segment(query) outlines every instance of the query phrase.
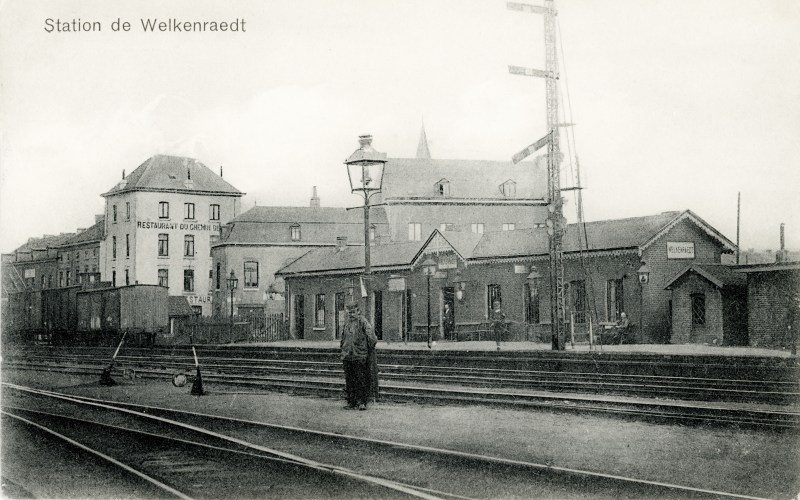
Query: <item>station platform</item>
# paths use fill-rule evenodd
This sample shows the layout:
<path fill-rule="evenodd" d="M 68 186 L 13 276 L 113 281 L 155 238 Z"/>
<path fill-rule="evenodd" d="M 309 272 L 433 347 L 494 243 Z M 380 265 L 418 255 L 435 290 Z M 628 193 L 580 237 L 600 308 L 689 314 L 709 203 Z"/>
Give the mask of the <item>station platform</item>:
<path fill-rule="evenodd" d="M 567 344 L 564 352 L 594 352 L 647 354 L 662 355 L 699 355 L 703 356 L 714 355 L 725 357 L 747 356 L 754 357 L 798 358 L 788 350 L 733 346 L 719 346 L 699 344 L 653 344 L 591 345 L 585 343 Z M 450 351 L 463 352 L 497 352 L 497 344 L 493 341 L 466 341 L 462 342 L 444 341 L 434 341 L 429 349 L 427 342 L 396 342 L 379 341 L 376 348 L 380 351 L 421 351 L 444 352 Z M 339 349 L 339 341 L 286 340 L 271 342 L 237 342 L 235 346 L 256 346 L 303 349 Z M 500 342 L 500 352 L 551 351 L 550 343 L 525 342 Z"/>

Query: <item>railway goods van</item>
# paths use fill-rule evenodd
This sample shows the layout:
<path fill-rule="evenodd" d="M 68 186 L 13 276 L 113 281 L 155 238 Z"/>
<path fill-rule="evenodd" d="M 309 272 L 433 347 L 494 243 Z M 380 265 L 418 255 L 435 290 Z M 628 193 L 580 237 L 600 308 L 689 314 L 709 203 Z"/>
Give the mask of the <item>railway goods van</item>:
<path fill-rule="evenodd" d="M 77 329 L 82 343 L 109 345 L 116 344 L 124 333 L 126 335 L 126 343 L 141 346 L 152 345 L 156 336 L 168 328 L 168 288 L 156 285 L 132 285 L 115 288 L 109 288 L 81 291 L 77 293 L 77 314 L 78 320 Z"/>

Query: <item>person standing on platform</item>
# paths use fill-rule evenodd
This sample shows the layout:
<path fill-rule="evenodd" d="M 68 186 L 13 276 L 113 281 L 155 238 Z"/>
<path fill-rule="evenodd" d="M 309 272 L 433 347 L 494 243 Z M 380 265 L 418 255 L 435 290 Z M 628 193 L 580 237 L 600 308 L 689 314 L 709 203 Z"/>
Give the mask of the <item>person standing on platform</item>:
<path fill-rule="evenodd" d="M 455 341 L 456 339 L 454 320 L 454 316 L 452 308 L 449 303 L 444 303 L 444 309 L 443 314 L 444 336 L 446 340 L 451 340 Z"/>
<path fill-rule="evenodd" d="M 500 301 L 496 299 L 493 303 L 493 307 L 490 316 L 491 326 L 495 336 L 498 352 L 500 349 L 500 344 L 502 335 L 506 328 L 505 315 L 502 310 Z"/>
<path fill-rule="evenodd" d="M 349 302 L 346 306 L 347 320 L 342 331 L 342 336 L 340 344 L 341 354 L 344 370 L 346 386 L 347 409 L 353 409 L 366 410 L 372 386 L 377 388 L 377 384 L 373 382 L 373 378 L 368 360 L 369 355 L 371 350 L 375 359 L 374 350 L 377 343 L 377 339 L 370 324 L 360 313 L 358 305 L 354 302 Z"/>

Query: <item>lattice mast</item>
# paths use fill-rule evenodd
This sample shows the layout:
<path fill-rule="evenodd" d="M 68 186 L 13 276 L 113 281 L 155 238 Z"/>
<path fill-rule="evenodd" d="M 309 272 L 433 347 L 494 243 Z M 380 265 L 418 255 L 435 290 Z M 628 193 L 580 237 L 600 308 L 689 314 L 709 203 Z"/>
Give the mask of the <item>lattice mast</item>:
<path fill-rule="evenodd" d="M 566 222 L 563 216 L 563 203 L 560 182 L 560 164 L 558 90 L 558 66 L 556 36 L 556 12 L 553 0 L 545 0 L 545 6 L 539 6 L 507 1 L 507 7 L 511 10 L 541 14 L 544 20 L 546 67 L 544 71 L 536 69 L 517 66 L 509 66 L 509 73 L 519 75 L 544 78 L 546 83 L 547 135 L 512 157 L 513 162 L 517 163 L 545 145 L 548 146 L 547 160 L 548 180 L 548 218 L 546 222 L 549 236 L 550 294 L 552 346 L 554 350 L 564 349 L 565 325 L 565 296 L 562 243 Z"/>
<path fill-rule="evenodd" d="M 556 43 L 556 29 L 554 0 L 545 0 L 544 27 L 546 58 L 546 88 L 547 128 L 551 135 L 548 150 L 547 162 L 548 166 L 548 208 L 550 215 L 548 221 L 549 245 L 552 336 L 552 349 L 557 350 L 564 349 L 565 300 L 562 239 L 564 227 L 563 206 L 560 185 L 560 159 L 558 113 L 558 65 Z"/>

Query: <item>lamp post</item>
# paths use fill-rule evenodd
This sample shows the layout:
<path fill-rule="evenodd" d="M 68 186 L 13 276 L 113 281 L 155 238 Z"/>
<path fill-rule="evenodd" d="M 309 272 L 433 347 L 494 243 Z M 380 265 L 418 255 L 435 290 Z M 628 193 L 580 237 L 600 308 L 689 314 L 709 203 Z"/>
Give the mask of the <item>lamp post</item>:
<path fill-rule="evenodd" d="M 364 286 L 366 293 L 365 305 L 364 309 L 366 318 L 372 323 L 371 310 L 371 293 L 369 279 L 370 271 L 370 239 L 369 206 L 370 198 L 381 191 L 384 171 L 384 167 L 388 160 L 386 153 L 380 153 L 371 146 L 372 135 L 363 135 L 358 137 L 360 147 L 347 158 L 344 162 L 347 167 L 349 180 L 352 193 L 358 193 L 363 197 L 364 203 Z"/>
<path fill-rule="evenodd" d="M 455 271 L 456 272 L 452 282 L 454 286 L 455 290 L 455 296 L 458 301 L 461 302 L 464 300 L 464 295 L 466 283 L 462 276 L 461 269 Z"/>
<path fill-rule="evenodd" d="M 427 279 L 427 344 L 430 350 L 432 346 L 431 323 L 431 288 L 430 284 L 432 275 L 436 272 L 436 262 L 429 258 L 423 262 L 421 266 L 424 273 Z"/>
<path fill-rule="evenodd" d="M 643 305 L 644 285 L 649 282 L 649 277 L 650 271 L 645 262 L 641 262 L 641 266 L 637 271 L 638 278 L 640 286 L 640 302 L 639 317 L 639 321 L 641 336 L 643 337 L 644 333 L 643 316 Z"/>
<path fill-rule="evenodd" d="M 230 313 L 229 336 L 231 343 L 233 339 L 232 329 L 233 330 L 234 301 L 234 291 L 238 286 L 238 281 L 233 270 L 232 269 L 229 276 L 226 280 L 226 282 L 230 292 Z"/>

